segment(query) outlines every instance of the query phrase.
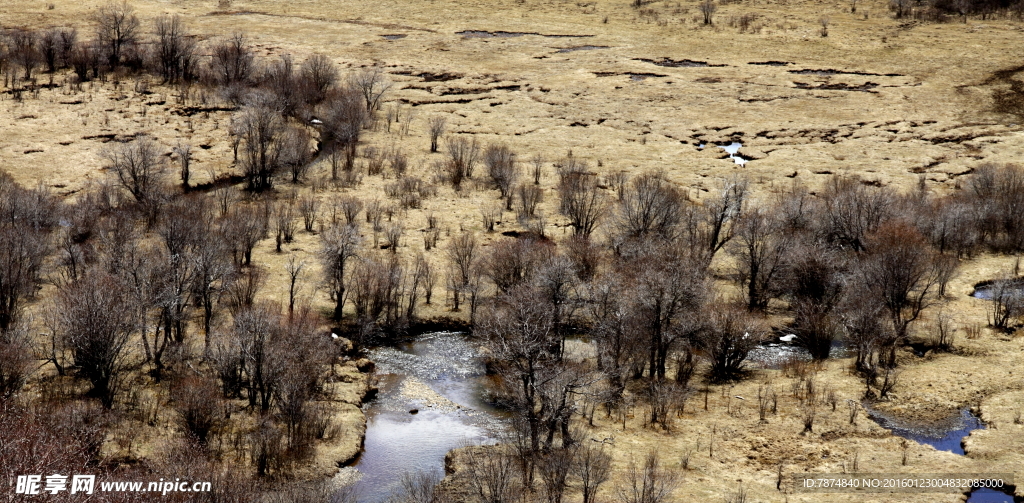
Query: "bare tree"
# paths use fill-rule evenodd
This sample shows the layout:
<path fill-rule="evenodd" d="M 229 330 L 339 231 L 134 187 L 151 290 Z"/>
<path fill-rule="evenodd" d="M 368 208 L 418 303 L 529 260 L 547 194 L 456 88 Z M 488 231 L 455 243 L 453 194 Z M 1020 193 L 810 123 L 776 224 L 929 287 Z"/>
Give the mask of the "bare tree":
<path fill-rule="evenodd" d="M 60 63 L 59 57 L 60 55 L 60 32 L 56 29 L 45 30 L 39 40 L 39 55 L 46 67 L 46 71 L 52 74 L 56 71 Z"/>
<path fill-rule="evenodd" d="M 661 466 L 661 462 L 656 452 L 652 451 L 646 455 L 642 466 L 638 466 L 635 460 L 631 460 L 626 477 L 626 484 L 619 488 L 619 498 L 622 503 L 661 503 L 669 501 L 677 483 L 677 475 L 672 471 Z"/>
<path fill-rule="evenodd" d="M 791 250 L 792 240 L 784 233 L 777 215 L 770 209 L 756 207 L 743 216 L 738 224 L 737 239 L 735 254 L 739 260 L 739 273 L 738 278 L 741 285 L 745 287 L 749 310 L 765 310 L 771 298 L 782 293 L 780 280 L 785 264 L 784 259 Z"/>
<path fill-rule="evenodd" d="M 56 300 L 55 319 L 56 336 L 68 347 L 79 373 L 92 384 L 92 393 L 100 399 L 105 408 L 113 407 L 117 390 L 121 384 L 120 380 L 129 363 L 128 343 L 136 325 L 129 297 L 116 279 L 99 271 L 92 271 L 85 274 L 82 279 L 61 291 Z"/>
<path fill-rule="evenodd" d="M 560 197 L 560 212 L 568 218 L 575 234 L 589 236 L 597 226 L 606 209 L 605 198 L 598 185 L 597 177 L 586 170 L 586 164 L 571 160 L 573 167 L 565 169 L 560 173 L 561 177 L 558 189 Z"/>
<path fill-rule="evenodd" d="M 140 135 L 133 141 L 111 150 L 107 150 L 104 154 L 120 183 L 134 198 L 139 203 L 149 203 L 154 197 L 163 172 L 162 158 L 157 145 L 148 135 Z"/>
<path fill-rule="evenodd" d="M 889 316 L 895 339 L 888 344 L 890 351 L 888 365 L 895 365 L 896 344 L 906 339 L 908 328 L 935 299 L 938 274 L 937 254 L 930 248 L 922 236 L 911 226 L 901 223 L 885 223 L 867 241 L 867 251 L 860 265 L 859 274 L 868 293 L 882 305 Z"/>
<path fill-rule="evenodd" d="M 470 285 L 476 262 L 477 242 L 473 234 L 466 232 L 453 238 L 445 251 L 449 262 L 448 275 L 448 288 L 452 295 L 454 312 L 460 309 L 460 296 Z"/>
<path fill-rule="evenodd" d="M 671 238 L 675 232 L 680 220 L 683 201 L 680 191 L 660 174 L 649 172 L 632 179 L 622 193 L 618 214 L 618 226 L 625 237 L 632 238 L 642 238 L 649 235 L 665 238 Z"/>
<path fill-rule="evenodd" d="M 370 113 L 378 109 L 381 101 L 386 92 L 389 90 L 392 84 L 386 77 L 382 69 L 378 65 L 374 67 L 362 70 L 351 77 L 351 82 L 354 87 L 358 89 L 364 100 L 365 104 L 365 110 Z"/>
<path fill-rule="evenodd" d="M 512 211 L 513 189 L 519 176 L 516 158 L 516 154 L 504 144 L 488 145 L 484 153 L 484 161 L 488 174 L 495 186 L 499 189 L 501 197 L 506 201 L 505 210 Z"/>
<path fill-rule="evenodd" d="M 353 170 L 360 136 L 364 126 L 369 117 L 369 112 L 363 102 L 359 89 L 354 87 L 344 87 L 330 92 L 325 100 L 320 106 L 318 115 L 323 123 L 321 127 L 321 138 L 328 152 L 343 152 L 345 162 L 343 167 L 344 171 L 349 172 Z M 336 167 L 338 163 L 332 155 L 332 179 L 337 179 Z"/>
<path fill-rule="evenodd" d="M 457 190 L 461 190 L 462 183 L 464 179 L 472 177 L 473 170 L 479 156 L 479 148 L 475 138 L 471 140 L 461 136 L 457 137 L 448 137 L 446 143 L 448 158 L 443 164 L 442 167 L 446 180 Z"/>
<path fill-rule="evenodd" d="M 438 146 L 438 141 L 444 134 L 447 121 L 445 117 L 441 116 L 433 116 L 428 119 L 428 128 L 430 139 L 430 152 L 433 153 L 437 152 Z"/>
<path fill-rule="evenodd" d="M 33 71 L 39 64 L 41 57 L 39 49 L 39 39 L 35 32 L 28 30 L 15 30 L 10 35 L 10 55 L 12 60 L 22 68 L 25 81 L 30 80 Z"/>
<path fill-rule="evenodd" d="M 251 265 L 252 251 L 259 242 L 268 237 L 270 212 L 254 205 L 236 205 L 234 209 L 226 216 L 222 224 L 222 232 L 226 240 L 232 248 L 232 253 L 236 264 L 240 266 Z"/>
<path fill-rule="evenodd" d="M 332 60 L 325 55 L 317 53 L 311 56 L 304 61 L 300 69 L 301 78 L 304 83 L 305 90 L 308 94 L 306 98 L 308 103 L 313 104 L 319 103 L 327 97 L 328 93 L 336 84 L 338 80 L 338 73 Z"/>
<path fill-rule="evenodd" d="M 708 25 L 713 24 L 713 16 L 717 9 L 717 5 L 715 4 L 713 0 L 704 0 L 699 6 L 700 11 L 703 17 L 703 24 Z"/>
<path fill-rule="evenodd" d="M 240 33 L 235 33 L 227 40 L 213 47 L 213 56 L 210 64 L 212 72 L 219 84 L 226 86 L 248 83 L 252 78 L 255 68 L 255 57 L 244 34 Z"/>
<path fill-rule="evenodd" d="M 293 255 L 286 265 L 286 270 L 289 280 L 289 300 L 288 309 L 289 315 L 292 315 L 294 312 L 298 281 L 301 276 L 306 264 L 304 261 L 297 261 Z"/>
<path fill-rule="evenodd" d="M 321 257 L 326 284 L 330 287 L 331 296 L 335 303 L 333 318 L 341 321 L 346 297 L 346 268 L 350 258 L 357 256 L 362 239 L 356 228 L 350 225 L 328 227 L 321 235 L 322 244 Z"/>
<path fill-rule="evenodd" d="M 179 142 L 173 151 L 177 154 L 180 167 L 180 176 L 183 186 L 187 192 L 190 188 L 189 181 L 191 176 L 192 148 L 190 144 L 185 142 L 179 141 Z"/>
<path fill-rule="evenodd" d="M 311 137 L 305 128 L 292 126 L 285 129 L 281 140 L 280 164 L 291 174 L 291 181 L 295 184 L 301 183 L 309 169 L 312 155 L 310 148 Z"/>
<path fill-rule="evenodd" d="M 220 398 L 217 385 L 213 380 L 195 375 L 190 375 L 176 380 L 171 386 L 171 397 L 174 401 L 174 407 L 185 430 L 198 442 L 203 445 L 207 444 L 209 435 L 216 425 L 221 414 Z"/>
<path fill-rule="evenodd" d="M 298 210 L 303 220 L 304 228 L 306 232 L 313 233 L 315 224 L 320 216 L 320 201 L 312 194 L 304 194 L 298 198 Z"/>
<path fill-rule="evenodd" d="M 720 382 L 732 380 L 742 376 L 744 362 L 749 352 L 765 338 L 767 331 L 763 324 L 746 313 L 733 307 L 727 307 L 714 312 L 708 328 L 702 334 L 700 340 L 701 347 L 711 361 L 708 377 L 713 381 Z"/>
<path fill-rule="evenodd" d="M 176 83 L 180 81 L 191 81 L 196 77 L 198 60 L 197 46 L 189 34 L 180 17 L 176 15 L 172 17 L 166 16 L 159 16 L 155 22 L 155 29 L 157 40 L 155 55 L 161 77 L 168 83 Z"/>
<path fill-rule="evenodd" d="M 611 455 L 604 451 L 603 444 L 599 447 L 585 442 L 580 446 L 578 454 L 572 468 L 572 472 L 579 480 L 583 499 L 583 503 L 595 503 L 598 490 L 611 476 Z"/>
<path fill-rule="evenodd" d="M 104 46 L 110 66 L 115 68 L 121 64 L 125 49 L 129 45 L 135 43 L 140 25 L 140 21 L 136 15 L 135 10 L 126 0 L 119 2 L 111 2 L 100 8 L 95 17 L 97 33 L 97 40 Z"/>
<path fill-rule="evenodd" d="M 28 334 L 28 327 L 21 324 L 0 330 L 0 402 L 21 390 L 34 370 L 36 364 L 32 350 L 32 342 Z"/>
<path fill-rule="evenodd" d="M 524 222 L 535 217 L 536 213 L 537 207 L 543 200 L 543 191 L 535 185 L 522 184 L 517 187 L 516 210 L 518 219 L 522 222 Z"/>
<path fill-rule="evenodd" d="M 278 170 L 281 150 L 281 136 L 283 129 L 282 119 L 279 111 L 272 108 L 272 98 L 264 95 L 254 95 L 254 99 L 235 118 L 243 144 L 242 166 L 249 190 L 260 191 L 272 188 L 274 176 Z"/>

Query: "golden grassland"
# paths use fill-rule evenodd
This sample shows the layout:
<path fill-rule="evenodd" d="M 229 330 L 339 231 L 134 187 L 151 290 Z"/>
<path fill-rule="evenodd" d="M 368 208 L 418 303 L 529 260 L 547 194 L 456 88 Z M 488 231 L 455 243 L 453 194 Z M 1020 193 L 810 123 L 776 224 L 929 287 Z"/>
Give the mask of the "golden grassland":
<path fill-rule="evenodd" d="M 927 189 L 943 193 L 954 189 L 959 178 L 984 162 L 1015 162 L 1024 157 L 1024 111 L 994 110 L 992 93 L 1009 85 L 992 74 L 1021 66 L 1024 24 L 1007 19 L 929 24 L 893 19 L 882 1 L 860 1 L 854 14 L 846 2 L 746 1 L 721 4 L 712 27 L 701 24 L 696 2 L 655 2 L 636 10 L 623 0 L 578 2 L 548 1 L 236 1 L 224 7 L 213 1 L 133 1 L 145 22 L 161 14 L 182 14 L 193 32 L 208 41 L 243 31 L 265 57 L 290 53 L 299 61 L 316 51 L 330 56 L 345 71 L 380 64 L 394 83 L 384 108 L 396 107 L 408 127 L 379 125 L 365 136 L 364 144 L 400 148 L 410 156 L 410 174 L 431 180 L 439 154 L 428 154 L 427 117 L 446 116 L 449 133 L 509 144 L 524 160 L 539 154 L 544 160 L 546 234 L 556 239 L 569 232 L 557 211 L 556 178 L 551 163 L 571 152 L 598 173 L 662 171 L 697 198 L 733 175 L 750 177 L 757 198 L 769 198 L 774 188 L 800 182 L 814 189 L 836 174 L 855 175 L 872 184 L 910 190 L 923 178 Z M 754 501 L 960 501 L 960 494 L 807 495 L 776 491 L 775 480 L 780 462 L 785 473 L 850 471 L 855 456 L 862 471 L 935 473 L 1011 472 L 1024 477 L 1024 427 L 1012 420 L 1024 406 L 1024 338 L 986 330 L 973 340 L 959 330 L 955 353 L 901 356 L 904 371 L 894 398 L 878 406 L 905 417 L 940 418 L 970 405 L 989 425 L 968 437 L 963 457 L 911 443 L 905 467 L 899 440 L 861 414 L 851 426 L 844 408 L 822 408 L 813 433 L 803 435 L 797 403 L 788 390 L 800 379 L 767 369 L 734 386 L 712 389 L 707 413 L 696 396 L 670 432 L 642 428 L 641 410 L 623 424 L 598 412 L 591 438 L 613 438 L 616 473 L 653 447 L 673 461 L 690 449 L 696 451 L 677 494 L 677 501 L 709 501 L 730 494 L 741 481 Z M 0 166 L 26 185 L 41 183 L 68 197 L 106 177 L 101 153 L 110 139 L 146 131 L 168 149 L 180 138 L 196 146 L 196 182 L 234 172 L 227 130 L 230 111 L 183 114 L 184 106 L 198 106 L 204 97 L 195 93 L 183 102 L 176 89 L 129 80 L 86 84 L 80 92 L 61 85 L 16 102 L 7 93 L 0 101 Z M 398 214 L 406 230 L 398 251 L 409 258 L 422 250 L 427 214 L 435 214 L 446 233 L 482 229 L 480 210 L 499 204 L 497 192 L 482 186 L 457 192 L 444 186 L 419 209 Z M 316 290 L 318 237 L 301 231 L 280 255 L 270 239 L 260 244 L 252 260 L 270 273 L 263 297 L 287 299 L 286 262 L 292 255 L 310 264 L 301 295 L 323 310 L 330 308 L 324 291 Z M 103 1 L 51 1 L 6 0 L 0 7 L 0 26 L 75 26 L 87 39 L 90 16 Z M 974 283 L 1013 269 L 1013 257 L 984 255 L 965 263 L 945 302 L 960 328 L 986 324 L 986 302 L 966 296 Z M 832 386 L 843 400 L 860 398 L 863 386 L 844 360 L 830 361 L 815 378 Z M 779 414 L 760 424 L 756 406 L 757 385 L 771 379 L 782 397 Z M 317 196 L 326 200 L 340 192 L 384 200 L 383 185 L 394 181 L 368 175 L 357 189 L 327 188 Z M 477 37 L 456 34 L 464 29 L 576 36 Z M 739 140 L 747 165 L 736 166 L 717 145 Z M 422 308 L 421 316 L 460 315 L 448 312 L 439 286 L 434 305 Z M 669 67 L 653 64 L 664 59 L 708 62 L 706 67 Z M 518 229 L 513 216 L 506 211 L 497 230 Z M 281 181 L 277 192 L 312 190 Z M 738 19 L 753 14 L 752 28 L 741 33 Z M 820 37 L 820 17 L 829 17 L 829 37 Z M 714 458 L 707 456 L 712 426 L 716 432 Z M 586 45 L 607 47 L 561 53 L 557 50 Z M 444 257 L 436 250 L 426 254 L 439 268 Z M 223 105 L 214 93 L 207 92 L 207 106 Z M 501 235 L 480 233 L 484 246 Z M 324 177 L 324 164 L 312 177 Z M 392 41 L 381 35 L 406 35 Z M 916 325 L 927 332 L 928 319 Z"/>

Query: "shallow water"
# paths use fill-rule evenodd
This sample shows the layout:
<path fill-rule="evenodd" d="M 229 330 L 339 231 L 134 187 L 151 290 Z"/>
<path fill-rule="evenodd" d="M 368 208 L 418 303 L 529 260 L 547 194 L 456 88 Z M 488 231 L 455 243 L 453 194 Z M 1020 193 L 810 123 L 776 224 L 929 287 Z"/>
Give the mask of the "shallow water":
<path fill-rule="evenodd" d="M 778 370 L 787 362 L 793 359 L 808 361 L 812 360 L 810 353 L 804 348 L 793 343 L 787 343 L 777 340 L 759 345 L 748 353 L 747 361 L 760 368 Z M 830 358 L 845 358 L 854 354 L 843 341 L 833 341 Z"/>
<path fill-rule="evenodd" d="M 452 449 L 467 445 L 476 445 L 494 442 L 502 428 L 502 416 L 483 400 L 486 378 L 478 349 L 466 341 L 460 333 L 433 333 L 420 336 L 414 341 L 395 348 L 379 348 L 369 351 L 369 357 L 378 364 L 375 373 L 380 379 L 378 396 L 363 408 L 368 420 L 363 453 L 354 465 L 360 476 L 355 488 L 361 503 L 378 503 L 387 499 L 400 485 L 402 474 L 427 472 L 443 477 L 445 455 Z"/>
<path fill-rule="evenodd" d="M 738 154 L 739 149 L 742 147 L 742 144 L 738 142 L 733 142 L 728 145 L 719 145 L 719 147 L 725 150 L 729 155 L 729 159 L 731 159 L 738 165 L 742 166 L 746 164 L 751 159 L 747 159 Z"/>
<path fill-rule="evenodd" d="M 869 416 L 877 423 L 898 436 L 932 446 L 936 449 L 951 452 L 960 455 L 965 454 L 961 441 L 970 434 L 973 430 L 985 428 L 984 423 L 967 409 L 962 410 L 958 416 L 954 416 L 937 424 L 916 426 L 907 424 L 869 409 Z"/>
<path fill-rule="evenodd" d="M 1000 287 L 1002 287 L 1005 295 L 1017 297 L 1024 296 L 1024 279 L 1020 278 L 992 280 L 982 282 L 975 285 L 971 296 L 981 299 L 991 300 Z"/>
<path fill-rule="evenodd" d="M 971 492 L 971 493 L 967 500 L 967 503 L 1015 503 L 1015 498 L 1008 494 L 987 488 L 980 488 Z"/>

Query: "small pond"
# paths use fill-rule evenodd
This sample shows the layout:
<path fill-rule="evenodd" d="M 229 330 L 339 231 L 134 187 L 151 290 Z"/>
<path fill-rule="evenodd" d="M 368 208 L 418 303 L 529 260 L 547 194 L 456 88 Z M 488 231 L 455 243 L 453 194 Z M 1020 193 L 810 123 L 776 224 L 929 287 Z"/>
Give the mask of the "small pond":
<path fill-rule="evenodd" d="M 926 425 L 912 425 L 871 409 L 865 406 L 870 418 L 883 427 L 890 430 L 895 435 L 924 444 L 931 445 L 936 449 L 950 452 L 960 455 L 965 455 L 961 440 L 969 435 L 973 430 L 985 428 L 984 423 L 967 409 L 961 410 L 959 414 L 937 423 Z"/>
<path fill-rule="evenodd" d="M 738 165 L 742 166 L 746 164 L 750 159 L 745 158 L 738 154 L 739 149 L 742 147 L 742 144 L 738 142 L 733 142 L 728 145 L 719 145 L 719 147 L 725 150 L 729 154 L 728 158 L 734 161 Z"/>
<path fill-rule="evenodd" d="M 988 280 L 974 284 L 974 289 L 971 295 L 976 298 L 988 300 L 993 299 L 993 296 L 999 294 L 1016 297 L 1024 296 L 1024 278 L 1019 278 Z"/>
<path fill-rule="evenodd" d="M 403 474 L 428 472 L 440 477 L 444 476 L 444 457 L 450 450 L 467 445 L 494 443 L 503 428 L 502 414 L 484 401 L 487 379 L 478 348 L 458 333 L 429 333 L 395 348 L 384 347 L 371 350 L 367 356 L 377 364 L 375 375 L 379 378 L 377 396 L 363 408 L 368 420 L 363 452 L 354 467 L 360 473 L 355 489 L 361 503 L 379 503 L 385 501 L 399 488 Z"/>

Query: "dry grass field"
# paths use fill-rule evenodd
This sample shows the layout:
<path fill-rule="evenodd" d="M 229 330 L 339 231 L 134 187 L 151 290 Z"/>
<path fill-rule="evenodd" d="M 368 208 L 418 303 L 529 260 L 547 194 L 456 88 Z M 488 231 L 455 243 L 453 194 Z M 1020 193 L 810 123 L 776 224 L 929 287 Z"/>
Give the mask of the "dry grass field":
<path fill-rule="evenodd" d="M 635 7 L 626 0 L 563 1 L 395 0 L 360 2 L 345 0 L 134 0 L 147 38 L 155 16 L 177 13 L 204 44 L 242 32 L 267 61 L 289 53 L 298 63 L 317 52 L 330 57 L 343 76 L 377 64 L 392 83 L 375 126 L 364 135 L 360 147 L 397 148 L 409 156 L 409 174 L 432 182 L 443 153 L 429 153 L 428 118 L 445 117 L 449 136 L 472 137 L 481 144 L 506 143 L 525 161 L 537 158 L 542 167 L 544 233 L 556 241 L 572 232 L 559 212 L 555 163 L 571 154 L 608 181 L 617 172 L 661 171 L 697 201 L 734 176 L 749 177 L 755 200 L 769 201 L 777 191 L 800 182 L 815 192 L 834 175 L 854 175 L 869 185 L 949 194 L 980 164 L 1020 162 L 1024 157 L 1024 101 L 999 102 L 992 97 L 1024 79 L 1024 21 L 1001 17 L 934 23 L 894 18 L 883 0 L 849 2 L 826 0 L 741 0 L 720 3 L 711 26 L 703 23 L 697 2 L 663 0 Z M 590 438 L 613 438 L 614 468 L 621 474 L 630 461 L 655 448 L 673 463 L 693 451 L 673 501 L 721 501 L 742 487 L 757 502 L 964 501 L 961 494 L 803 494 L 775 487 L 779 468 L 785 473 L 855 471 L 882 473 L 1024 473 L 1024 425 L 1014 420 L 1024 409 L 1024 337 L 984 328 L 976 338 L 967 338 L 965 328 L 987 325 L 988 302 L 968 297 L 975 284 L 1014 269 L 1015 256 L 983 254 L 964 263 L 944 302 L 958 329 L 955 352 L 920 356 L 901 350 L 902 379 L 891 399 L 876 406 L 887 413 L 924 420 L 944 417 L 970 406 L 988 425 L 966 439 L 966 457 L 911 443 L 905 465 L 900 441 L 860 412 L 852 425 L 844 401 L 862 397 L 863 385 L 846 360 L 829 360 L 813 379 L 832 387 L 841 399 L 838 409 L 822 408 L 812 433 L 802 434 L 801 412 L 790 389 L 805 379 L 782 371 L 762 370 L 734 386 L 713 386 L 705 412 L 703 395 L 694 395 L 670 431 L 644 428 L 641 409 L 624 421 L 597 413 Z M 41 183 L 67 200 L 112 176 L 105 168 L 104 150 L 138 133 L 150 134 L 167 153 L 180 140 L 193 144 L 196 185 L 239 173 L 232 160 L 230 105 L 213 91 L 198 90 L 188 96 L 150 76 L 92 81 L 76 91 L 68 84 L 71 73 L 57 73 L 52 85 L 15 100 L 10 92 L 0 94 L 0 167 L 27 188 Z M 501 212 L 495 232 L 487 234 L 480 214 L 502 204 L 497 191 L 474 180 L 462 192 L 443 185 L 417 209 L 398 210 L 394 217 L 405 229 L 397 251 L 408 259 L 424 251 L 428 216 L 437 217 L 441 245 L 463 229 L 478 232 L 484 247 L 504 238 L 502 231 L 524 231 L 512 212 Z M 299 296 L 327 313 L 332 306 L 319 282 L 318 235 L 302 231 L 277 254 L 272 238 L 257 245 L 252 261 L 269 272 L 262 296 L 287 301 L 286 263 L 292 256 L 310 264 Z M 90 17 L 105 1 L 5 0 L 0 5 L 0 28 L 74 26 L 85 39 L 92 31 Z M 327 185 L 328 163 L 320 160 L 303 184 L 277 183 L 276 195 L 310 194 L 323 201 L 345 194 L 392 204 L 385 192 L 389 176 L 366 176 L 355 189 Z M 779 415 L 758 421 L 757 387 L 769 381 L 781 395 Z M 320 476 L 359 447 L 357 434 L 338 450 L 324 453 L 313 473 Z M 461 316 L 446 305 L 441 280 L 433 304 L 419 309 L 422 317 Z M 365 383 L 355 376 L 359 396 L 338 400 L 353 418 Z M 53 286 L 47 286 L 27 310 L 40 314 Z M 719 147 L 740 142 L 741 165 Z M 916 326 L 924 334 L 938 313 L 931 309 Z M 436 248 L 425 254 L 440 270 L 444 252 Z M 721 256 L 714 266 L 723 279 L 731 263 Z M 615 498 L 612 482 L 600 493 L 604 502 Z"/>

